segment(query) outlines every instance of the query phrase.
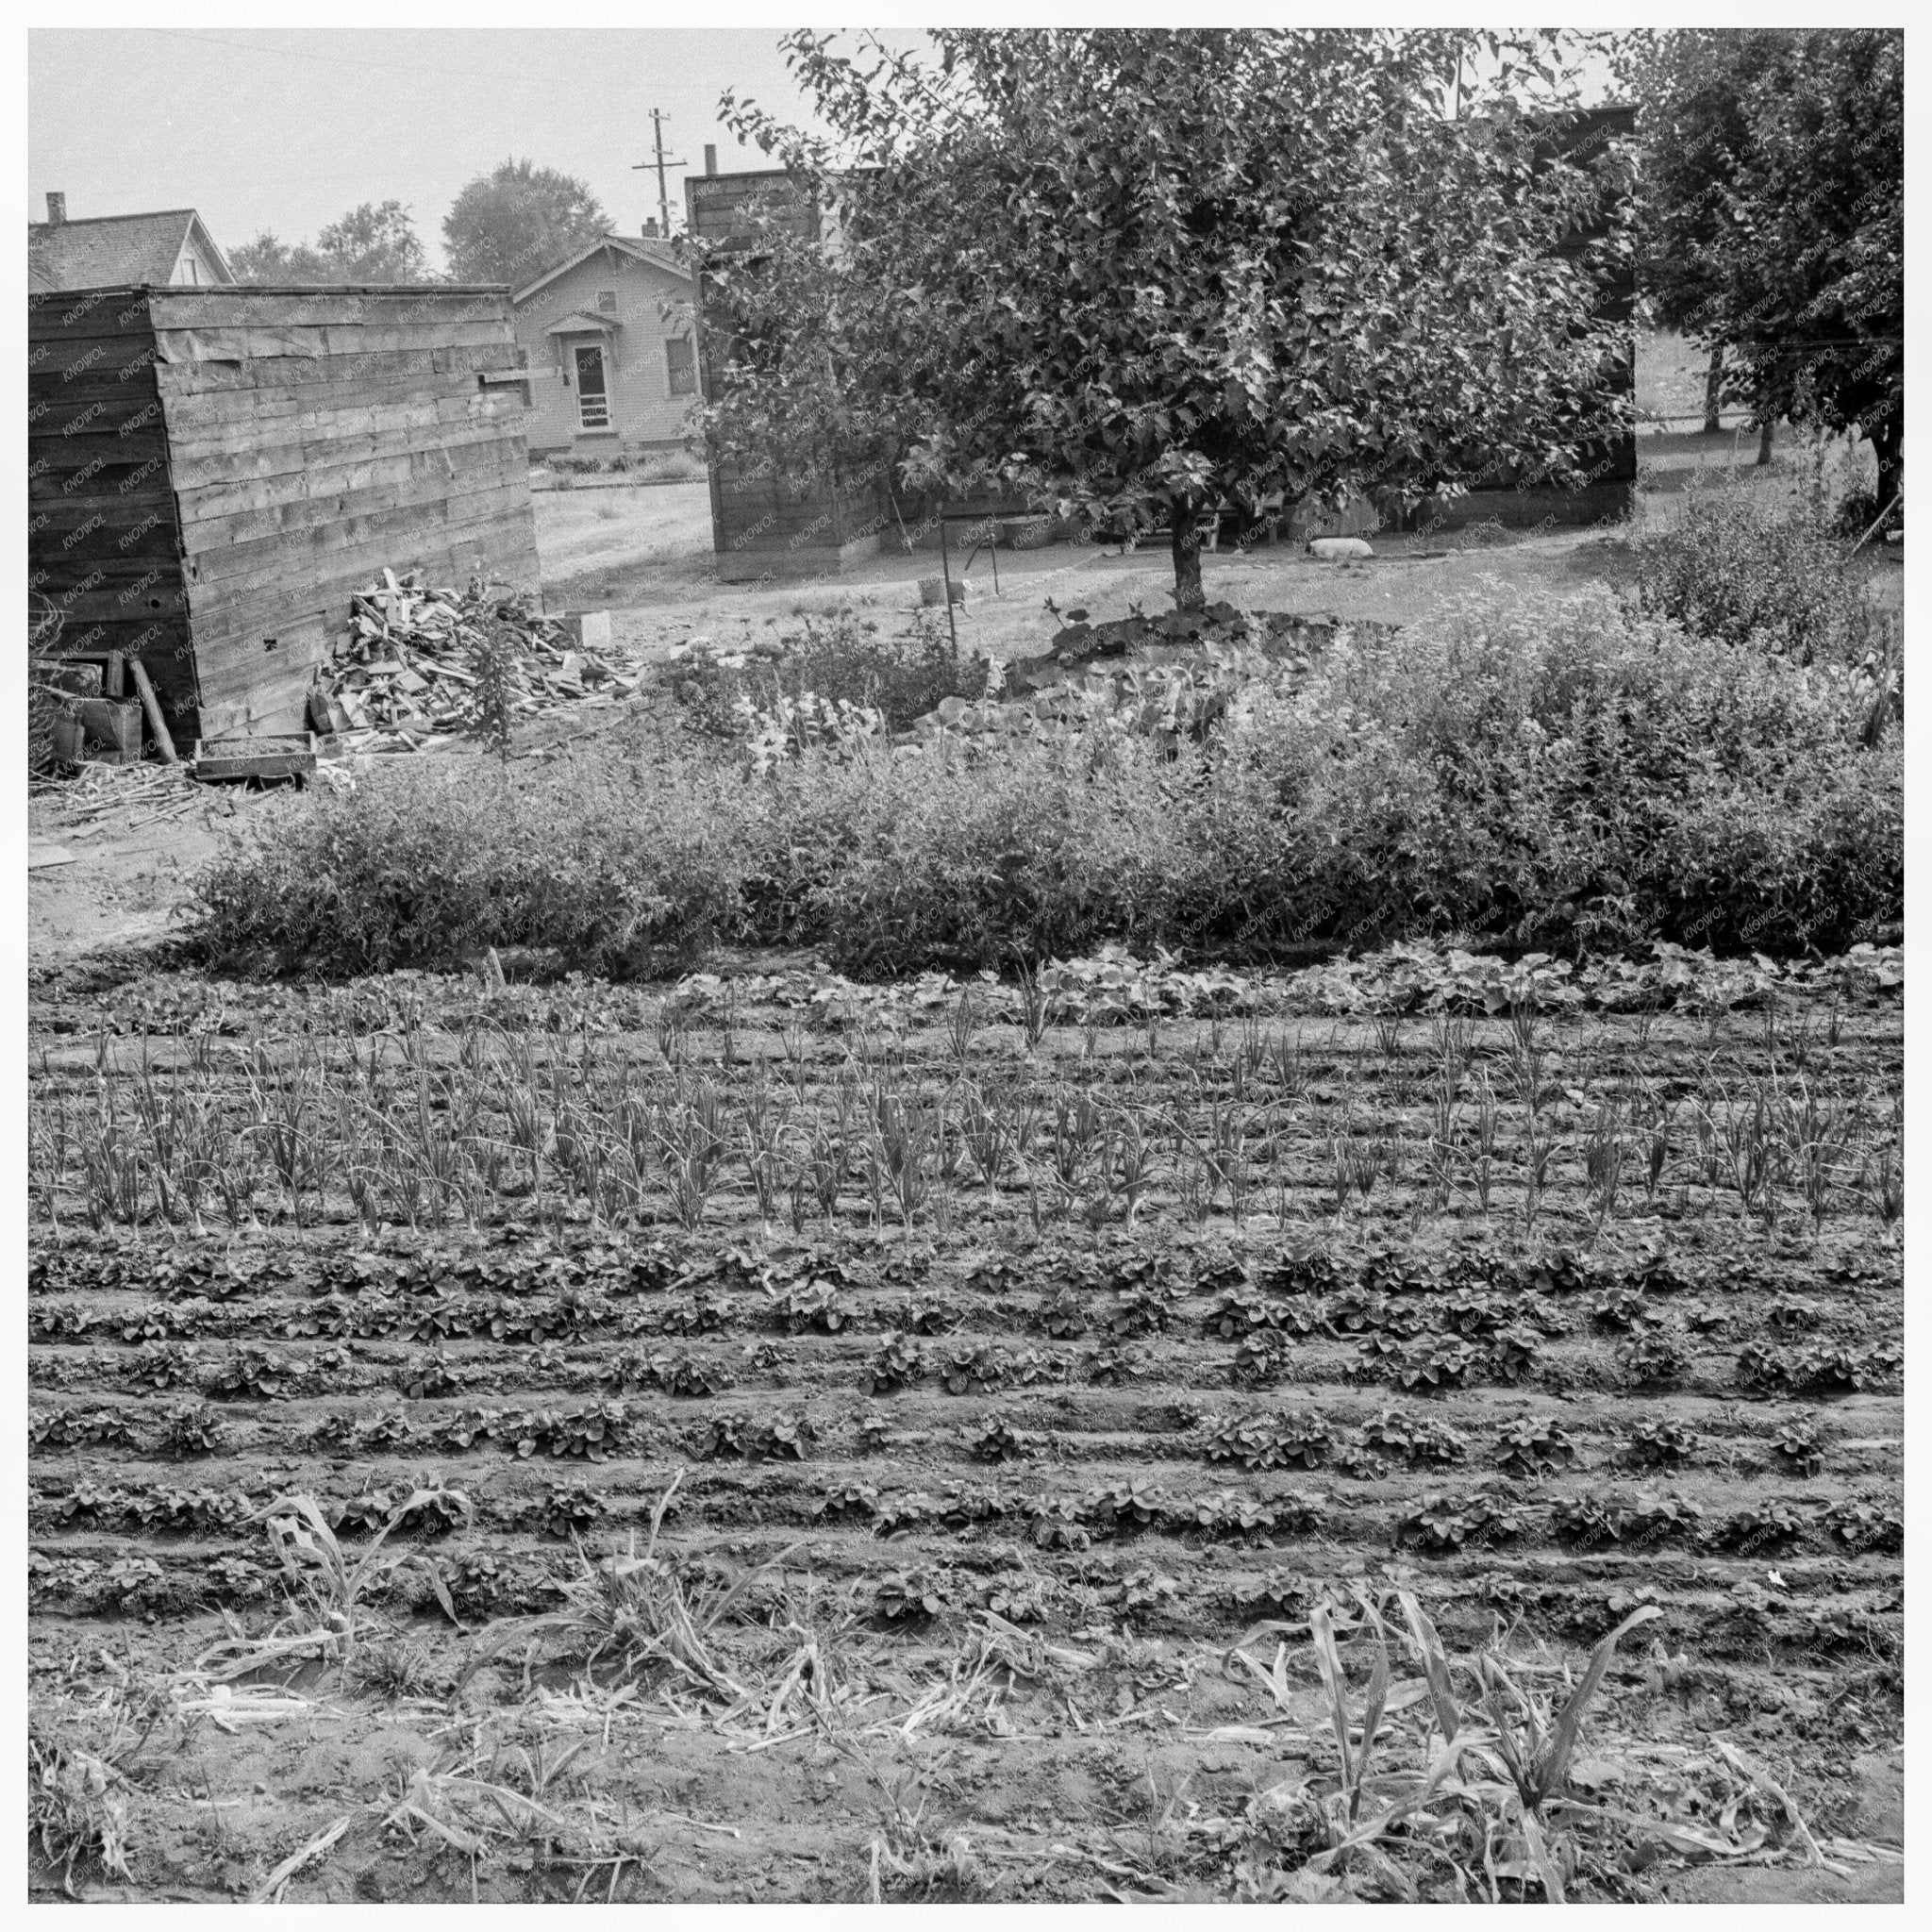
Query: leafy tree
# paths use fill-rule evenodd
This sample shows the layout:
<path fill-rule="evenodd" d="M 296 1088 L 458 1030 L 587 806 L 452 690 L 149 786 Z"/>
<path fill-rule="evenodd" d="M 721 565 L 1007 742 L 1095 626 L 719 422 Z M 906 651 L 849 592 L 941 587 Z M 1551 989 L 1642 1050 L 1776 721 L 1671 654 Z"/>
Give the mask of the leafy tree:
<path fill-rule="evenodd" d="M 363 203 L 318 233 L 317 249 L 335 265 L 337 273 L 329 278 L 346 282 L 398 283 L 422 281 L 427 277 L 427 257 L 404 205 L 392 199 L 379 204 Z"/>
<path fill-rule="evenodd" d="M 286 243 L 265 229 L 249 242 L 228 252 L 227 259 L 238 282 L 255 284 L 324 282 L 336 278 L 332 263 L 305 242 Z"/>
<path fill-rule="evenodd" d="M 314 245 L 304 242 L 285 243 L 266 229 L 228 256 L 230 266 L 239 281 L 246 283 L 395 283 L 423 281 L 428 277 L 426 256 L 403 204 L 391 199 L 378 205 L 364 203 L 320 231 Z"/>
<path fill-rule="evenodd" d="M 585 181 L 554 170 L 536 168 L 530 160 L 508 159 L 489 175 L 473 179 L 459 192 L 441 226 L 452 278 L 464 282 L 507 282 L 520 288 L 558 259 L 610 229 L 610 222 Z"/>
<path fill-rule="evenodd" d="M 1759 414 L 1840 429 L 1856 426 L 1874 445 L 1882 505 L 1903 487 L 1904 309 L 1904 36 L 1893 29 L 1691 30 L 1630 36 L 1620 50 L 1620 67 L 1639 93 L 1643 216 L 1641 275 L 1663 317 L 1724 356 L 1725 396 L 1751 404 Z"/>
<path fill-rule="evenodd" d="M 915 490 L 995 490 L 1101 526 L 1170 529 L 1178 604 L 1200 607 L 1202 525 L 1222 510 L 1253 519 L 1368 490 L 1398 504 L 1463 487 L 1497 463 L 1574 479 L 1580 447 L 1622 418 L 1608 381 L 1624 341 L 1598 311 L 1595 275 L 1618 237 L 1583 261 L 1559 259 L 1556 245 L 1599 210 L 1619 155 L 1589 166 L 1557 158 L 1545 109 L 1574 102 L 1574 77 L 1555 37 L 1332 31 L 937 31 L 937 65 L 867 42 L 855 55 L 816 32 L 787 37 L 788 60 L 831 139 L 786 128 L 751 102 L 724 97 L 733 129 L 779 158 L 833 238 L 824 248 L 798 236 L 794 210 L 750 211 L 751 245 L 695 247 L 718 329 L 707 346 L 722 392 L 700 415 L 714 458 L 861 474 L 880 464 Z"/>

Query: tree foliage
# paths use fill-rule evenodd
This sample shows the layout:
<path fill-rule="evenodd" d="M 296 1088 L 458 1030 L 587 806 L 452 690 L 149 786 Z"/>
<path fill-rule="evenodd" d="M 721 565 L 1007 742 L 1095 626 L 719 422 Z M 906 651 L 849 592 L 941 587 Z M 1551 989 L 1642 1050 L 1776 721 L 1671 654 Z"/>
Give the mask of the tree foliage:
<path fill-rule="evenodd" d="M 265 228 L 249 242 L 227 252 L 227 261 L 238 282 L 248 284 L 300 283 L 325 282 L 336 278 L 329 261 L 307 242 L 285 242 Z"/>
<path fill-rule="evenodd" d="M 377 204 L 363 203 L 318 233 L 317 248 L 337 266 L 338 278 L 348 282 L 398 283 L 421 281 L 427 275 L 427 257 L 404 205 L 392 199 Z"/>
<path fill-rule="evenodd" d="M 412 283 L 428 279 L 427 257 L 405 206 L 394 199 L 376 204 L 363 203 L 321 230 L 313 246 L 304 242 L 285 243 L 266 229 L 228 256 L 230 266 L 238 280 L 246 283 Z"/>
<path fill-rule="evenodd" d="M 611 223 L 587 184 L 575 176 L 513 158 L 468 183 L 459 192 L 441 226 L 451 276 L 460 282 L 503 282 L 521 288 L 559 259 L 608 230 Z"/>
<path fill-rule="evenodd" d="M 1902 483 L 1904 367 L 1904 38 L 1895 29 L 1693 30 L 1631 35 L 1620 49 L 1620 67 L 1639 95 L 1642 218 L 1640 275 L 1661 318 L 1725 356 L 1727 399 L 1832 429 L 1856 426 L 1874 443 L 1884 504 Z"/>
<path fill-rule="evenodd" d="M 930 60 L 806 31 L 787 37 L 788 61 L 833 139 L 811 138 L 727 95 L 727 121 L 783 164 L 833 239 L 817 247 L 783 209 L 752 216 L 751 246 L 698 248 L 712 312 L 728 318 L 708 347 L 723 392 L 702 418 L 714 457 L 801 474 L 884 470 L 912 490 L 1016 496 L 1100 528 L 1171 528 L 1179 602 L 1200 603 L 1199 532 L 1217 512 L 1252 520 L 1366 491 L 1401 503 L 1464 487 L 1496 463 L 1572 480 L 1580 448 L 1621 419 L 1609 378 L 1624 344 L 1598 310 L 1596 275 L 1623 242 L 1617 231 L 1580 260 L 1554 252 L 1604 208 L 1623 161 L 1615 143 L 1585 163 L 1560 158 L 1551 116 L 1575 97 L 1555 37 L 1331 31 L 937 31 Z"/>

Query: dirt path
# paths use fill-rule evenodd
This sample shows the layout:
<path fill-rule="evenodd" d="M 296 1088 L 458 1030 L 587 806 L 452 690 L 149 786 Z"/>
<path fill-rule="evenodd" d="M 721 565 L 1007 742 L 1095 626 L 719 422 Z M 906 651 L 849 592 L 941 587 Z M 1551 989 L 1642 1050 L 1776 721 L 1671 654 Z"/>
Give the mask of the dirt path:
<path fill-rule="evenodd" d="M 158 821 L 150 791 L 154 768 L 138 768 L 138 797 L 127 808 L 76 819 L 76 798 L 58 787 L 29 802 L 28 941 L 34 969 L 58 969 L 92 955 L 140 953 L 179 934 L 191 903 L 192 876 L 220 853 L 232 834 L 248 826 L 271 796 L 231 786 L 197 788 L 181 781 L 186 808 Z M 110 768 L 95 768 L 85 788 L 112 795 L 118 775 Z"/>

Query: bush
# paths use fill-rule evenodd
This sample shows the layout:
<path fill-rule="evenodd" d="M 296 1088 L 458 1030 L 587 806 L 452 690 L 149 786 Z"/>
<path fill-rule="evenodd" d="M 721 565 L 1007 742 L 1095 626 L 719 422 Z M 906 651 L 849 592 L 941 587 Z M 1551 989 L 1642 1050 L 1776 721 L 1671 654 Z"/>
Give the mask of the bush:
<path fill-rule="evenodd" d="M 350 793 L 291 802 L 251 850 L 230 852 L 201 875 L 201 945 L 215 958 L 272 947 L 283 963 L 346 974 L 472 958 L 487 945 L 553 946 L 574 964 L 623 977 L 689 963 L 739 924 L 744 838 L 729 817 L 733 791 L 709 765 L 689 765 L 656 749 L 649 758 L 618 758 L 597 770 L 573 764 L 535 774 L 425 762 L 395 770 Z"/>
<path fill-rule="evenodd" d="M 1843 938 L 1902 895 L 1902 794 L 1897 756 L 1866 756 L 1853 740 L 1858 718 L 1849 680 L 1767 657 L 1756 643 L 1693 641 L 1675 626 L 1634 617 L 1606 590 L 1563 599 L 1491 591 L 1446 605 L 1388 649 L 1336 648 L 1299 695 L 1258 692 L 1227 735 L 1226 755 L 1250 788 L 1239 806 L 1232 774 L 1220 786 L 1229 878 L 1298 892 L 1311 932 L 1384 939 L 1416 928 L 1480 928 L 1546 944 L 1566 938 L 1619 944 L 1650 937 L 1775 950 Z"/>
<path fill-rule="evenodd" d="M 889 730 L 901 731 L 955 694 L 975 702 L 986 693 L 991 666 L 983 658 L 956 658 L 942 615 L 918 612 L 910 637 L 883 636 L 878 622 L 841 609 L 823 618 L 801 614 L 802 629 L 781 638 L 776 655 L 735 667 L 712 658 L 693 658 L 674 688 L 693 727 L 712 737 L 732 738 L 741 730 L 741 695 L 757 710 L 767 710 L 780 693 L 794 700 L 807 695 L 879 710 Z"/>
<path fill-rule="evenodd" d="M 640 482 L 702 481 L 708 475 L 707 467 L 701 459 L 683 450 L 672 450 L 640 454 L 629 458 L 629 469 L 634 480 Z"/>
<path fill-rule="evenodd" d="M 775 670 L 780 688 L 794 697 L 805 691 L 878 708 L 891 730 L 901 730 L 936 708 L 948 695 L 976 701 L 986 694 L 990 667 L 984 658 L 956 658 L 943 614 L 924 610 L 915 614 L 909 639 L 882 636 L 872 619 L 856 624 L 850 612 L 841 612 L 824 621 L 804 617 L 801 635 L 789 641 Z"/>
<path fill-rule="evenodd" d="M 203 874 L 200 944 L 217 956 L 270 946 L 286 961 L 350 973 L 458 959 L 488 944 L 552 945 L 573 965 L 622 976 L 692 959 L 712 941 L 822 945 L 841 971 L 874 976 L 1087 952 L 1105 941 L 1260 957 L 1313 939 L 1364 944 L 1431 932 L 1618 946 L 1654 940 L 1772 951 L 1840 947 L 1902 908 L 1902 762 L 1896 731 L 1867 747 L 1852 679 L 1630 613 L 1606 590 L 1564 599 L 1490 589 L 1383 642 L 1335 645 L 1300 688 L 1257 676 L 1205 744 L 1159 742 L 1096 724 L 1041 740 L 937 740 L 913 748 L 865 741 L 781 759 L 766 776 L 694 740 L 600 751 L 598 761 L 478 775 L 432 763 L 385 772 L 383 783 L 283 808 L 268 836 Z"/>
<path fill-rule="evenodd" d="M 1721 485 L 1687 494 L 1681 522 L 1667 530 L 1641 535 L 1634 543 L 1641 596 L 1646 611 L 1674 620 L 1693 634 L 1740 644 L 1755 639 L 1760 647 L 1803 662 L 1853 660 L 1870 646 L 1870 621 L 1857 585 L 1845 568 L 1845 546 L 1817 491 L 1798 499 L 1774 499 L 1765 490 Z M 1874 500 L 1849 535 L 1854 541 L 1878 515 Z M 1855 492 L 1841 513 L 1852 511 L 1858 500 Z"/>
<path fill-rule="evenodd" d="M 1840 503 L 1832 524 L 1833 534 L 1848 543 L 1857 543 L 1879 522 L 1881 507 L 1875 491 L 1868 487 L 1852 490 Z M 1898 527 L 1903 520 L 1902 504 L 1891 504 L 1884 507 L 1887 511 L 1884 526 L 1877 534 Z"/>

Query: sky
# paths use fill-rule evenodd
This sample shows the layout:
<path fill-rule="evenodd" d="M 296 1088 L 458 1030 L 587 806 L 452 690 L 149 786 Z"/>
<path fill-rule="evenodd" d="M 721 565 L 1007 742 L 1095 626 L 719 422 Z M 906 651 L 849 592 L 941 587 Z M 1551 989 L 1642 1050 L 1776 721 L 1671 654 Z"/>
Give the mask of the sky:
<path fill-rule="evenodd" d="M 741 147 L 719 123 L 719 96 L 729 88 L 794 123 L 809 119 L 779 52 L 780 28 L 259 28 L 224 24 L 203 27 L 39 29 L 28 33 L 28 220 L 44 220 L 47 192 L 63 192 L 71 218 L 195 207 L 218 243 L 233 249 L 268 229 L 287 243 L 306 240 L 361 202 L 403 201 L 437 271 L 443 267 L 440 224 L 462 185 L 512 156 L 584 178 L 620 231 L 636 234 L 659 207 L 653 155 L 652 108 L 664 113 L 670 210 L 680 221 L 684 172 L 702 172 L 704 144 L 717 145 L 721 171 L 770 165 L 757 150 Z M 885 40 L 910 46 L 919 35 L 889 28 Z"/>
<path fill-rule="evenodd" d="M 463 184 L 514 155 L 584 178 L 621 231 L 635 233 L 658 212 L 657 173 L 633 169 L 652 156 L 652 108 L 665 114 L 665 153 L 701 173 L 705 142 L 718 145 L 720 171 L 770 165 L 757 150 L 741 148 L 719 124 L 719 95 L 729 87 L 794 122 L 807 116 L 778 52 L 779 29 L 261 29 L 220 28 L 37 30 L 28 34 L 28 220 L 45 220 L 46 192 L 63 192 L 71 218 L 194 207 L 220 245 L 236 247 L 267 228 L 286 242 L 305 240 L 360 202 L 403 201 L 437 269 L 442 267 L 441 222 Z M 666 170 L 674 221 L 681 213 L 683 166 Z"/>

